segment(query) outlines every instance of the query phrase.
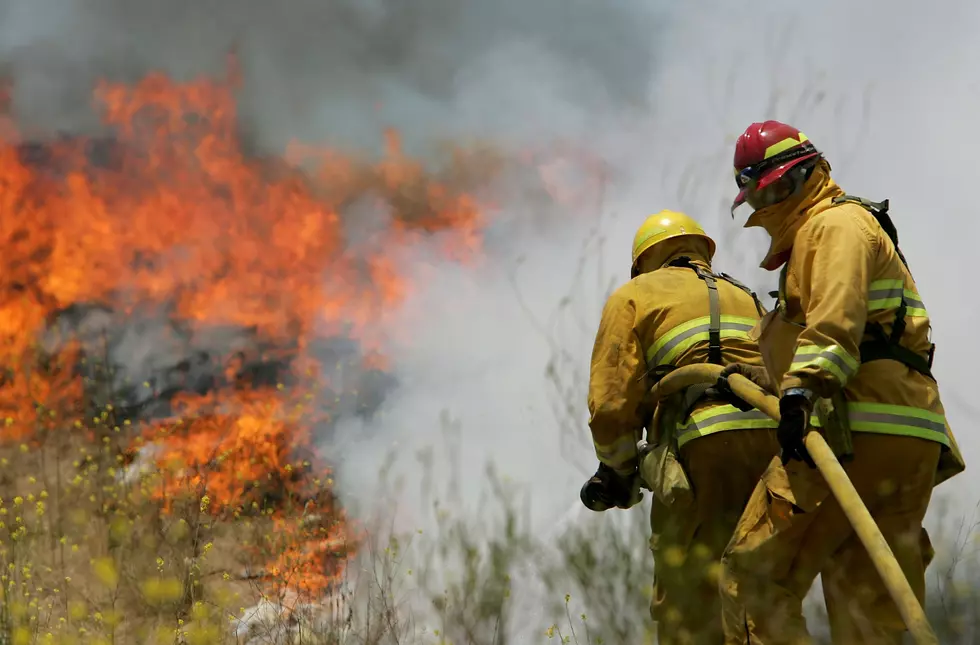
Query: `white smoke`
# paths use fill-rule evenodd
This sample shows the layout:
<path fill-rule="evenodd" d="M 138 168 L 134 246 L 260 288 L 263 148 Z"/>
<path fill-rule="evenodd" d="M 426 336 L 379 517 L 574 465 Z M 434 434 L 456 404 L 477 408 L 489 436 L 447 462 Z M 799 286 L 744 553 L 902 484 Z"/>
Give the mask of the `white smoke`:
<path fill-rule="evenodd" d="M 408 270 L 427 272 L 423 287 L 392 320 L 402 333 L 389 349 L 399 384 L 375 419 L 342 426 L 340 483 L 350 503 L 369 506 L 389 450 L 406 482 L 398 488 L 404 529 L 426 523 L 421 488 L 426 478 L 445 483 L 449 464 L 420 465 L 416 453 L 444 443 L 441 414 L 459 420 L 458 495 L 463 506 L 478 510 L 485 463 L 526 487 L 535 529 L 543 534 L 575 506 L 585 464 L 593 464 L 583 399 L 574 400 L 581 426 L 573 465 L 557 448 L 564 438 L 550 404 L 554 393 L 543 372 L 554 351 L 532 321 L 546 320 L 569 294 L 579 305 L 545 330 L 569 355 L 564 365 L 586 365 L 608 280 L 626 280 L 629 243 L 636 225 L 651 211 L 677 207 L 700 219 L 720 243 L 715 265 L 766 293 L 776 277 L 757 268 L 765 243 L 763 232 L 743 229 L 730 219 L 732 142 L 748 123 L 771 118 L 791 121 L 825 152 L 843 189 L 873 199 L 890 198 L 903 245 L 934 323 L 935 365 L 952 427 L 971 468 L 980 448 L 970 425 L 980 410 L 973 400 L 974 328 L 980 309 L 970 286 L 973 246 L 980 237 L 973 196 L 978 178 L 973 110 L 980 99 L 976 32 L 980 8 L 967 0 L 946 3 L 941 11 L 920 2 L 790 4 L 769 0 L 746 5 L 710 0 L 699 3 L 548 1 L 352 3 L 326 3 L 196 2 L 49 2 L 0 2 L 0 52 L 18 82 L 15 107 L 32 124 L 70 128 L 93 127 L 84 109 L 90 80 L 100 74 L 132 79 L 156 67 L 184 76 L 217 70 L 228 47 L 236 43 L 244 64 L 243 111 L 257 145 L 274 149 L 292 137 L 362 148 L 378 147 L 383 124 L 401 128 L 410 147 L 437 137 L 482 137 L 520 148 L 567 140 L 605 160 L 611 169 L 603 203 L 577 203 L 563 220 L 534 228 L 534 204 L 508 203 L 489 233 L 488 259 L 474 270 L 431 261 L 425 249 L 406 250 Z M 980 484 L 967 474 L 936 490 L 962 513 L 980 494 Z M 602 245 L 579 280 L 579 249 L 602 211 Z M 514 275 L 527 308 L 515 297 Z"/>
<path fill-rule="evenodd" d="M 627 251 L 635 227 L 646 214 L 664 208 L 680 208 L 697 217 L 720 242 L 716 266 L 751 283 L 761 294 L 775 288 L 775 275 L 757 268 L 765 247 L 764 232 L 742 229 L 727 213 L 734 191 L 730 168 L 733 139 L 752 121 L 781 118 L 803 129 L 832 162 L 835 177 L 846 191 L 874 199 L 890 198 L 904 249 L 932 315 L 938 351 L 935 366 L 953 430 L 970 465 L 978 454 L 971 424 L 979 411 L 970 394 L 973 361 L 980 357 L 972 336 L 980 304 L 969 294 L 970 259 L 980 228 L 972 214 L 978 166 L 971 160 L 979 135 L 969 126 L 980 91 L 973 60 L 980 50 L 972 36 L 980 11 L 965 1 L 941 13 L 907 2 L 858 7 L 844 1 L 802 6 L 768 1 L 751 7 L 711 2 L 671 9 L 658 38 L 653 76 L 637 68 L 634 83 L 650 88 L 648 112 L 609 109 L 575 134 L 616 167 L 605 209 L 619 214 L 602 232 L 608 243 L 601 257 L 589 258 L 621 281 L 626 279 Z M 499 268 L 468 275 L 452 271 L 412 304 L 405 316 L 427 313 L 412 346 L 395 351 L 396 364 L 419 376 L 388 401 L 385 436 L 399 441 L 396 450 L 408 454 L 426 437 L 439 442 L 437 412 L 445 407 L 460 419 L 462 439 L 460 494 L 473 501 L 483 460 L 493 460 L 501 471 L 527 484 L 534 523 L 542 535 L 574 505 L 581 474 L 557 455 L 558 432 L 547 405 L 549 383 L 541 376 L 549 351 L 516 304 Z M 566 293 L 578 259 L 566 228 L 553 239 L 512 240 L 527 258 L 521 269 L 521 291 L 542 319 Z M 586 366 L 601 305 L 601 286 L 591 280 L 574 294 L 595 303 L 578 334 L 571 324 L 564 327 L 564 348 Z M 963 476 L 939 488 L 927 524 L 938 535 L 942 501 L 951 501 L 954 515 L 967 513 L 980 493 L 974 478 Z M 381 445 L 372 444 L 357 452 L 358 474 L 370 474 Z M 576 111 L 554 96 L 551 111 L 574 126 Z M 581 413 L 581 454 L 590 457 L 583 400 L 574 401 Z M 412 498 L 417 487 L 406 484 L 405 496 Z"/>

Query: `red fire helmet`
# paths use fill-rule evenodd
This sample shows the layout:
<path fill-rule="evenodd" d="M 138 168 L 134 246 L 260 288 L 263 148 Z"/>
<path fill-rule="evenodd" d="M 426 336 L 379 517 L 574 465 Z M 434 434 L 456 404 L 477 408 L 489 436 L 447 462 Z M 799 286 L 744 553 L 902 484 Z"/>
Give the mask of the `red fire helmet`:
<path fill-rule="evenodd" d="M 761 190 L 781 178 L 790 169 L 808 159 L 822 155 L 803 133 L 794 127 L 774 120 L 752 123 L 736 141 L 734 159 L 734 167 L 735 177 L 739 192 L 732 205 L 732 211 L 744 202 L 747 190 L 754 181 L 753 190 Z"/>

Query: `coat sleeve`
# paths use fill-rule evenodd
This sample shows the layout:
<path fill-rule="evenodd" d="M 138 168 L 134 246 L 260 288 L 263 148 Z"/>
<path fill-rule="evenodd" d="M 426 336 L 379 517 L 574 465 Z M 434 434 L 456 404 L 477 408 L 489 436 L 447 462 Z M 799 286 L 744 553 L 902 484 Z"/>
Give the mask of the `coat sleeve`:
<path fill-rule="evenodd" d="M 636 446 L 646 422 L 643 409 L 643 401 L 647 391 L 646 360 L 635 328 L 636 308 L 627 285 L 613 293 L 604 307 L 592 354 L 588 397 L 589 423 L 598 460 L 622 474 L 631 474 L 637 465 L 637 451 Z"/>
<path fill-rule="evenodd" d="M 859 346 L 863 337 L 867 314 L 869 281 L 878 249 L 878 239 L 859 213 L 848 212 L 854 206 L 844 206 L 831 209 L 815 218 L 801 229 L 794 243 L 789 269 L 799 278 L 800 303 L 805 316 L 805 327 L 798 338 L 791 366 L 782 379 L 781 390 L 798 387 L 810 389 L 819 397 L 828 397 L 844 386 L 857 371 L 860 364 Z"/>

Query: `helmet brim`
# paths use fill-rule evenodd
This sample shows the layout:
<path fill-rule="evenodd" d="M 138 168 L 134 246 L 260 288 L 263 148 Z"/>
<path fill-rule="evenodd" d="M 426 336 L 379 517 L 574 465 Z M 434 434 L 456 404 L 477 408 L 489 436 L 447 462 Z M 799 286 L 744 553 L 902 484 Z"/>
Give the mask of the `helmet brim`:
<path fill-rule="evenodd" d="M 791 160 L 766 172 L 759 180 L 754 190 L 761 190 L 777 181 L 785 175 L 791 169 L 803 162 L 821 155 L 820 151 L 815 151 L 811 153 Z M 734 218 L 734 211 L 740 206 L 745 203 L 748 191 L 748 187 L 741 189 L 732 203 L 731 210 L 732 215 Z"/>

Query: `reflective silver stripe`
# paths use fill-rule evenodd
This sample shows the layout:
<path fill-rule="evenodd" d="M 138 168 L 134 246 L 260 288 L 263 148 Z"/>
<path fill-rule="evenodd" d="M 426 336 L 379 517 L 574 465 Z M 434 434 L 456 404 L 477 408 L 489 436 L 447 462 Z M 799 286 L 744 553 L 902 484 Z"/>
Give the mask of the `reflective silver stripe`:
<path fill-rule="evenodd" d="M 915 437 L 940 443 L 949 447 L 950 443 L 947 433 L 946 421 L 943 415 L 912 407 L 878 403 L 851 402 L 847 405 L 849 423 L 852 431 Z M 819 421 L 811 424 L 819 427 Z"/>
<path fill-rule="evenodd" d="M 857 370 L 859 363 L 847 354 L 843 349 L 836 345 L 824 348 L 814 345 L 803 345 L 796 350 L 789 372 L 793 372 L 811 366 L 831 372 L 843 386 Z"/>
<path fill-rule="evenodd" d="M 906 296 L 906 316 L 913 317 L 927 317 L 928 314 L 922 301 L 915 297 Z"/>
<path fill-rule="evenodd" d="M 635 441 L 632 436 L 625 436 L 617 439 L 610 444 L 601 444 L 594 441 L 594 446 L 597 456 L 601 462 L 615 468 L 637 456 L 638 452 Z"/>
<path fill-rule="evenodd" d="M 897 414 L 865 412 L 860 412 L 857 411 L 849 413 L 849 418 L 853 421 L 870 425 L 902 425 L 914 427 L 939 433 L 945 434 L 945 423 L 938 423 L 930 420 Z"/>
<path fill-rule="evenodd" d="M 648 363 L 655 365 L 661 365 L 667 363 L 685 347 L 692 345 L 700 340 L 708 341 L 710 326 L 710 317 L 702 317 L 673 328 L 648 350 Z M 741 337 L 755 327 L 756 322 L 750 319 L 722 316 L 720 326 L 722 334 L 722 338 Z"/>
<path fill-rule="evenodd" d="M 870 291 L 868 295 L 869 305 L 869 310 L 875 310 L 887 308 L 892 308 L 891 305 L 880 306 L 880 302 L 884 301 L 900 303 L 901 299 L 904 295 L 906 302 L 908 308 L 924 308 L 924 304 L 916 293 L 900 288 L 896 289 L 878 290 Z"/>
<path fill-rule="evenodd" d="M 872 281 L 869 285 L 869 291 L 893 289 L 896 288 L 904 288 L 904 280 L 900 278 L 892 278 L 888 279 L 881 279 Z"/>
<path fill-rule="evenodd" d="M 743 412 L 730 405 L 715 407 L 692 415 L 690 419 L 680 427 L 677 438 L 678 448 L 690 441 L 699 437 L 723 431 L 744 429 L 775 428 L 779 425 L 764 413 L 757 410 Z"/>
<path fill-rule="evenodd" d="M 848 414 L 852 431 L 891 434 L 916 437 L 939 442 L 949 447 L 945 420 L 940 416 L 927 413 L 931 418 L 927 418 L 919 414 L 908 414 L 908 410 L 921 413 L 922 411 L 907 408 L 901 412 L 896 410 L 888 411 L 872 411 L 851 405 Z"/>
<path fill-rule="evenodd" d="M 915 292 L 904 288 L 904 281 L 900 279 L 875 280 L 869 285 L 868 300 L 868 310 L 873 311 L 889 309 L 896 309 L 901 305 L 901 301 L 904 296 L 907 309 L 907 315 L 914 317 L 926 317 L 927 313 L 921 297 Z"/>

